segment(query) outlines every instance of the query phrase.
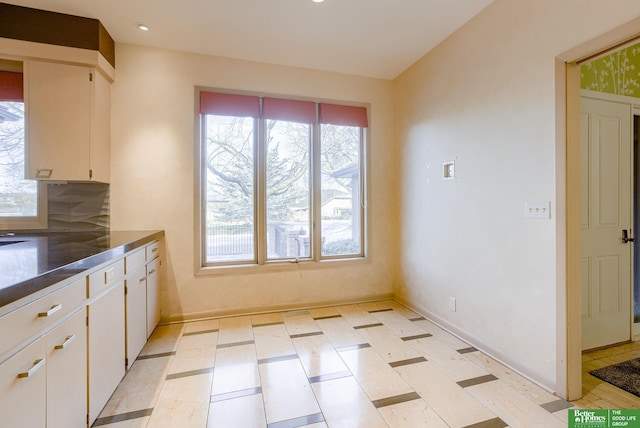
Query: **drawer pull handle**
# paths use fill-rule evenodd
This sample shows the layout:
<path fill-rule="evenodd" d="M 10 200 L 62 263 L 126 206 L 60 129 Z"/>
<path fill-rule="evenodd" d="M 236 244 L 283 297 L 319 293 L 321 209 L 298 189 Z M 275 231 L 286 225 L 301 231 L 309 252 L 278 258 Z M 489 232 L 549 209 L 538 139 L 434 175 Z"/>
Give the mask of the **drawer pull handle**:
<path fill-rule="evenodd" d="M 74 335 L 69 335 L 71 336 L 67 336 L 64 342 L 60 345 L 56 345 L 55 348 L 57 350 L 63 350 L 70 344 L 74 341 L 76 336 Z"/>
<path fill-rule="evenodd" d="M 20 373 L 18 374 L 18 378 L 28 378 L 32 376 L 43 366 L 44 366 L 46 360 L 44 358 L 42 359 L 35 360 L 32 367 L 26 372 Z"/>
<path fill-rule="evenodd" d="M 59 311 L 61 308 L 62 310 L 62 304 L 58 304 L 53 306 L 48 311 L 44 312 L 41 312 L 37 315 L 40 317 L 48 317 Z"/>
<path fill-rule="evenodd" d="M 156 271 L 157 270 L 153 269 L 149 271 L 149 275 L 151 275 L 155 273 Z"/>
<path fill-rule="evenodd" d="M 154 253 L 158 251 L 158 248 L 156 247 L 152 249 L 151 252 Z"/>
<path fill-rule="evenodd" d="M 104 279 L 104 283 L 107 284 L 114 278 L 115 268 L 109 268 L 111 269 L 107 269 L 104 273 L 105 277 Z"/>
<path fill-rule="evenodd" d="M 146 281 L 147 278 L 145 277 L 147 276 L 140 278 L 139 282 L 141 283 Z"/>

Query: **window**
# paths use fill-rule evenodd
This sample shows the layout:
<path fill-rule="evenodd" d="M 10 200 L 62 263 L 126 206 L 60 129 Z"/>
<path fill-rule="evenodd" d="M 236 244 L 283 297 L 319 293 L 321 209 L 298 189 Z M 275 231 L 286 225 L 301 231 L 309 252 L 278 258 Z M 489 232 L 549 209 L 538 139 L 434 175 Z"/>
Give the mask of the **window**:
<path fill-rule="evenodd" d="M 0 229 L 10 229 L 41 228 L 46 227 L 46 215 L 43 191 L 37 181 L 25 180 L 25 108 L 23 96 L 23 76 L 21 70 L 21 63 L 9 61 L 0 61 L 0 68 L 11 69 L 13 71 L 0 71 Z"/>
<path fill-rule="evenodd" d="M 202 267 L 247 264 L 266 264 L 281 261 L 319 260 L 363 257 L 365 253 L 364 164 L 367 112 L 365 108 L 277 98 L 207 92 L 200 94 L 200 201 Z"/>

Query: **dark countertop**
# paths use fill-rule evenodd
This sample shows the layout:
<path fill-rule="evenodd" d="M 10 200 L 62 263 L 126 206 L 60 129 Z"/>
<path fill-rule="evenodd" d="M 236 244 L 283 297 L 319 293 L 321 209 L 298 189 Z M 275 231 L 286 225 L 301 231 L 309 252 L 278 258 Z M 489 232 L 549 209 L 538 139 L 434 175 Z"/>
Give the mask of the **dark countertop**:
<path fill-rule="evenodd" d="M 29 303 L 30 299 L 24 299 L 31 296 L 35 298 L 48 293 L 46 288 L 109 261 L 146 244 L 162 238 L 165 231 L 107 231 L 93 232 L 58 232 L 19 234 L 0 237 L 0 315 L 14 303 L 22 299 L 27 300 L 23 304 Z M 2 243 L 8 241 L 22 241 L 6 245 Z"/>

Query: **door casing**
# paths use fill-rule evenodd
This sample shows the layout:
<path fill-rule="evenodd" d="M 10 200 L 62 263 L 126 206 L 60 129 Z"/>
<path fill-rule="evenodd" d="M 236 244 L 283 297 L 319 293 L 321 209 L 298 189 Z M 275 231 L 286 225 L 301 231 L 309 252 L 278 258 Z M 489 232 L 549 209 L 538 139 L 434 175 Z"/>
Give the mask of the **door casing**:
<path fill-rule="evenodd" d="M 556 392 L 559 396 L 568 400 L 576 400 L 582 397 L 581 322 L 581 294 L 580 195 L 580 68 L 578 64 L 630 41 L 640 37 L 640 17 L 617 28 L 556 56 L 555 78 L 556 132 L 556 198 L 558 223 L 556 232 L 557 276 L 556 299 Z"/>

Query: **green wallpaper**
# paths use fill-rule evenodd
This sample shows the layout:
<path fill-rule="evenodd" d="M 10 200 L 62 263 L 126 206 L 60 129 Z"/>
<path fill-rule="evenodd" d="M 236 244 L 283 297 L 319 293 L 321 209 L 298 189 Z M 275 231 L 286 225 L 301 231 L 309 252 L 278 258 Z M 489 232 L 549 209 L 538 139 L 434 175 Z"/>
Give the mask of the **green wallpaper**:
<path fill-rule="evenodd" d="M 640 98 L 640 43 L 624 49 L 623 49 L 612 54 L 586 64 L 581 67 L 581 87 L 585 89 Z"/>

